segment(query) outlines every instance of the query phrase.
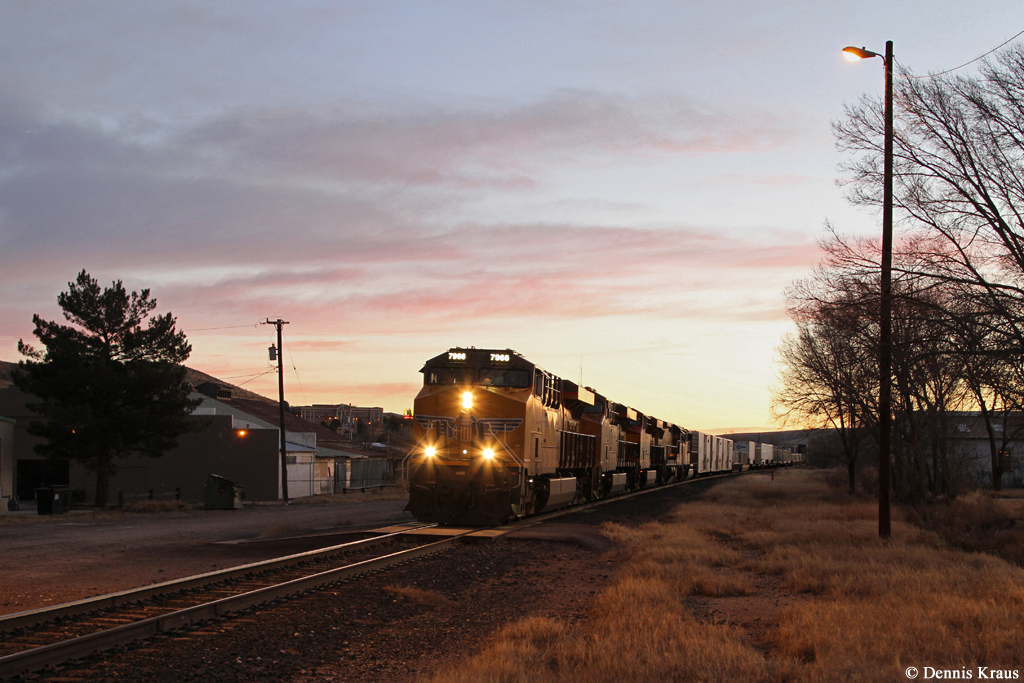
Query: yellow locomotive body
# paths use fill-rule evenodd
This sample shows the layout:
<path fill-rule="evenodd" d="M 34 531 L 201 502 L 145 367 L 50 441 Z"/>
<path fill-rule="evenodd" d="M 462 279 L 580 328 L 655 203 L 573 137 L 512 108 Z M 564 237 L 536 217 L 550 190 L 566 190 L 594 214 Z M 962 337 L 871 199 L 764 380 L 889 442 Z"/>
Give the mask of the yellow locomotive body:
<path fill-rule="evenodd" d="M 691 471 L 685 457 L 686 429 L 644 416 L 628 406 L 611 402 L 594 391 L 550 374 L 511 350 L 454 348 L 427 361 L 423 368 L 424 384 L 414 403 L 417 443 L 409 461 L 410 510 L 418 520 L 450 524 L 491 524 L 684 477 Z M 652 451 L 657 462 L 652 468 Z"/>

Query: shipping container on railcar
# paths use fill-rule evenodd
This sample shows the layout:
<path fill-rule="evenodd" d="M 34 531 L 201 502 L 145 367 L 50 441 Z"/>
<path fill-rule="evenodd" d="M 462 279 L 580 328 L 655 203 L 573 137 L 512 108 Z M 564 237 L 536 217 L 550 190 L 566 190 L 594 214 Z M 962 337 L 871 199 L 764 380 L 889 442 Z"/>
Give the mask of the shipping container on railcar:
<path fill-rule="evenodd" d="M 774 445 L 762 443 L 760 447 L 761 459 L 761 467 L 772 467 L 774 464 Z"/>
<path fill-rule="evenodd" d="M 723 441 L 721 437 L 717 436 L 711 436 L 712 448 L 712 472 L 717 473 L 723 471 Z"/>
<path fill-rule="evenodd" d="M 725 437 L 721 437 L 722 453 L 722 472 L 731 472 L 732 470 L 734 442 L 733 440 Z"/>
<path fill-rule="evenodd" d="M 734 441 L 733 450 L 733 471 L 747 471 L 751 466 L 756 450 L 756 446 L 755 442 L 744 440 Z"/>
<path fill-rule="evenodd" d="M 713 471 L 713 445 L 714 443 L 712 435 L 703 432 L 691 431 L 689 435 L 690 461 L 695 476 L 708 474 Z"/>
<path fill-rule="evenodd" d="M 408 509 L 418 520 L 445 523 L 492 524 L 544 509 L 554 509 L 571 503 L 576 495 L 576 479 L 559 476 L 561 434 L 571 421 L 571 413 L 563 406 L 561 380 L 537 367 L 511 350 L 454 348 L 429 360 L 421 371 L 425 382 L 414 402 L 417 445 L 410 457 L 410 498 Z"/>
<path fill-rule="evenodd" d="M 723 471 L 725 458 L 724 447 L 724 442 L 721 436 L 713 436 L 714 447 L 713 471 L 717 473 Z M 731 466 L 731 454 L 730 456 L 730 468 Z"/>

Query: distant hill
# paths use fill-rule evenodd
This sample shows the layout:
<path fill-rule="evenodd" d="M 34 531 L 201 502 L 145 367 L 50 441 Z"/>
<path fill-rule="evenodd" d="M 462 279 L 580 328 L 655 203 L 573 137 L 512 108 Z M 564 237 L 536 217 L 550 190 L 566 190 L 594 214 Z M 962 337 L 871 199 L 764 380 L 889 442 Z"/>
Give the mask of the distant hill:
<path fill-rule="evenodd" d="M 17 366 L 17 363 L 4 361 L 0 361 L 0 388 L 5 388 L 12 385 L 11 378 L 11 370 Z"/>
<path fill-rule="evenodd" d="M 277 401 L 234 385 L 210 375 L 186 366 L 186 381 L 196 385 L 209 381 L 220 384 L 230 389 L 234 397 L 263 401 L 277 405 Z M 12 385 L 11 378 L 11 370 L 16 367 L 17 363 L 5 361 L 0 361 L 0 388 L 4 388 Z"/>

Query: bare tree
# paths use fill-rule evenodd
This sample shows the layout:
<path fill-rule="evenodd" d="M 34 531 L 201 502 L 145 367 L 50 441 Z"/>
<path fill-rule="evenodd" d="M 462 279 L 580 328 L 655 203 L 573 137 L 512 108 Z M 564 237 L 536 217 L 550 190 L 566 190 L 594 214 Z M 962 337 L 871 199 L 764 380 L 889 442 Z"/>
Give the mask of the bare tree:
<path fill-rule="evenodd" d="M 772 404 L 775 417 L 784 424 L 795 422 L 834 430 L 841 444 L 840 461 L 847 467 L 849 492 L 855 493 L 857 460 L 861 453 L 865 434 L 865 398 L 871 394 L 871 371 L 873 363 L 863 356 L 863 347 L 848 342 L 860 322 L 854 307 L 835 302 L 812 307 L 802 300 L 803 313 L 796 312 L 801 306 L 795 304 L 792 314 L 798 316 L 796 330 L 784 338 L 777 352 L 781 366 L 780 383 L 772 390 Z"/>
<path fill-rule="evenodd" d="M 1019 354 L 1024 348 L 1024 319 L 1020 314 L 1024 288 L 1024 46 L 1017 44 L 985 63 L 977 76 L 942 76 L 918 78 L 906 73 L 896 86 L 896 118 L 894 148 L 894 207 L 903 227 L 917 234 L 918 258 L 902 262 L 906 274 L 930 280 L 937 279 L 959 285 L 962 293 L 978 301 L 977 311 L 985 314 L 993 331 L 1005 337 L 1001 347 Z M 840 148 L 857 156 L 845 166 L 850 200 L 859 205 L 881 206 L 883 129 L 882 104 L 878 99 L 866 97 L 846 111 L 846 119 L 833 125 Z"/>
<path fill-rule="evenodd" d="M 984 402 L 992 421 L 998 418 L 993 397 L 998 395 L 1000 410 L 1005 411 L 1019 383 L 1011 382 L 1006 372 L 1017 365 L 1002 362 L 980 343 L 970 343 L 967 335 L 986 333 L 992 338 L 1000 337 L 974 308 L 978 301 L 962 297 L 962 284 L 919 276 L 927 268 L 917 241 L 903 243 L 894 258 L 899 274 L 893 283 L 893 490 L 899 499 L 915 502 L 940 493 L 956 495 L 968 485 L 963 467 L 951 467 L 951 434 L 955 416 Z M 785 339 L 778 351 L 782 371 L 779 384 L 773 394 L 775 411 L 781 420 L 800 419 L 836 429 L 840 436 L 863 437 L 864 432 L 877 436 L 877 377 L 879 273 L 876 244 L 866 240 L 849 240 L 833 235 L 821 243 L 827 257 L 810 278 L 796 283 L 787 291 L 790 311 L 797 330 Z M 853 481 L 860 440 L 844 441 L 844 458 Z"/>

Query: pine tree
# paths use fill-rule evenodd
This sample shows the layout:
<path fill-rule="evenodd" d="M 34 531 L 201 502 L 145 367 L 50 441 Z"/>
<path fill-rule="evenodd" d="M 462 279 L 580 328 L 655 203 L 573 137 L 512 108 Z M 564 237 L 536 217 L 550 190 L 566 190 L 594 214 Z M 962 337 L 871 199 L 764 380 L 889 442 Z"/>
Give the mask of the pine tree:
<path fill-rule="evenodd" d="M 44 348 L 39 350 L 19 340 L 19 351 L 27 357 L 13 374 L 14 384 L 39 400 L 29 406 L 43 418 L 29 424 L 28 432 L 45 440 L 34 448 L 37 453 L 59 461 L 78 460 L 96 473 L 96 507 L 108 504 L 110 477 L 116 473 L 116 460 L 135 453 L 156 458 L 176 446 L 177 438 L 191 428 L 186 418 L 198 402 L 190 400 L 183 363 L 192 350 L 171 313 L 150 317 L 157 303 L 148 289 L 128 294 L 119 280 L 103 290 L 84 269 L 57 299 L 69 326 L 33 315 L 34 334 Z"/>

